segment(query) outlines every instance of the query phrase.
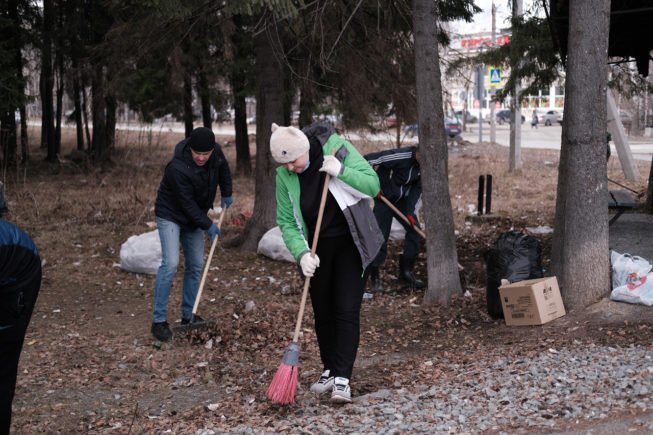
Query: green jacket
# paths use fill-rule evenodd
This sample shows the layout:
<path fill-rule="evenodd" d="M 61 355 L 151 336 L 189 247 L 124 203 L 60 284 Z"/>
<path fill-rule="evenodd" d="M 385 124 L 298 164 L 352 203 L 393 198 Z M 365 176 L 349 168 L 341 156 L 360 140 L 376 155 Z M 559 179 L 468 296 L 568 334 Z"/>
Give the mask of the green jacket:
<path fill-rule="evenodd" d="M 288 170 L 285 166 L 277 167 L 276 183 L 277 219 L 285 244 L 292 255 L 298 261 L 303 253 L 310 250 L 310 243 L 308 239 L 308 230 L 300 209 L 300 184 L 297 174 Z M 343 170 L 337 178 L 364 195 L 375 197 L 381 188 L 375 171 L 353 146 L 353 145 L 339 135 L 333 133 L 328 136 L 321 134 L 322 138 L 326 139 L 322 146 L 324 155 L 330 155 L 333 150 L 337 151 L 336 157 L 343 163 Z M 362 258 L 364 267 L 374 258 L 378 250 L 380 232 L 369 205 L 365 205 L 369 213 L 363 211 L 364 217 L 358 213 L 353 219 L 357 221 L 356 225 L 352 222 L 352 216 L 345 213 L 352 235 L 362 257 L 371 257 L 371 259 Z M 310 137 L 314 132 L 310 127 L 305 133 Z M 359 216 L 366 222 L 361 226 L 358 222 Z M 360 234 L 369 232 L 365 229 L 369 229 L 370 234 Z"/>

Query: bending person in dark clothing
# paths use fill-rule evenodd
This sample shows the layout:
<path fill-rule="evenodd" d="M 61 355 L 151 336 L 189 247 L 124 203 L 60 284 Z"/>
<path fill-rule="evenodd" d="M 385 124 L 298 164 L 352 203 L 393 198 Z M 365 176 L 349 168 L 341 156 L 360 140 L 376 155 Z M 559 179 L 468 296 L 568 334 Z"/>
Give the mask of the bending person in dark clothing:
<path fill-rule="evenodd" d="M 36 246 L 30 237 L 15 225 L 0 218 L 0 434 L 9 434 L 11 423 L 12 404 L 16 385 L 19 360 L 22 350 L 25 336 L 40 288 L 41 282 L 41 261 Z"/>
<path fill-rule="evenodd" d="M 399 209 L 411 222 L 415 227 L 419 227 L 419 222 L 415 213 L 415 208 L 422 192 L 419 161 L 419 147 L 405 147 L 366 154 L 365 157 L 376 170 L 379 178 L 382 195 Z M 370 266 L 368 271 L 371 281 L 372 291 L 376 292 L 383 291 L 381 284 L 379 268 L 384 264 L 387 254 L 387 242 L 389 238 L 394 213 L 378 196 L 375 200 L 374 213 L 383 236 L 384 242 L 379 253 Z M 420 236 L 413 228 L 402 220 L 398 219 L 406 231 L 403 252 L 399 260 L 399 279 L 414 288 L 420 289 L 425 287 L 424 282 L 418 279 L 413 272 L 414 265 L 419 252 L 420 242 Z"/>

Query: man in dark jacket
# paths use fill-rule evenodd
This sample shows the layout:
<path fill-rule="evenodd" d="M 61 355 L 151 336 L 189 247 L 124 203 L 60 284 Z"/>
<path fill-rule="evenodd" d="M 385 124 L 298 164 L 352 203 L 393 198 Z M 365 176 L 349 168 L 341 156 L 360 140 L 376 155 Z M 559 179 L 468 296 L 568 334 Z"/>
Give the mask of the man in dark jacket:
<path fill-rule="evenodd" d="M 364 156 L 377 171 L 381 187 L 381 195 L 387 199 L 405 215 L 415 227 L 419 227 L 419 223 L 415 213 L 415 208 L 422 192 L 420 176 L 419 151 L 418 147 L 407 147 L 371 153 Z M 378 196 L 375 200 L 374 212 L 385 241 L 379 253 L 368 269 L 373 291 L 382 291 L 380 279 L 379 268 L 384 263 L 387 253 L 387 243 L 390 233 L 394 213 Z M 420 237 L 414 229 L 399 218 L 398 220 L 406 230 L 403 253 L 399 260 L 399 279 L 415 288 L 424 288 L 424 283 L 413 274 L 413 267 L 419 251 Z"/>
<path fill-rule="evenodd" d="M 21 354 L 25 336 L 32 313 L 41 286 L 41 261 L 36 246 L 30 237 L 15 225 L 0 218 L 0 434 L 9 434 L 11 422 L 12 404 L 15 391 L 19 360 Z M 7 210 L 4 204 L 4 198 L 0 190 L 1 206 L 0 217 Z"/>
<path fill-rule="evenodd" d="M 199 285 L 203 264 L 204 242 L 205 230 L 212 241 L 221 231 L 206 214 L 212 208 L 219 184 L 221 195 L 221 208 L 227 208 L 233 203 L 231 174 L 226 159 L 211 130 L 202 126 L 193 130 L 190 136 L 176 145 L 173 159 L 167 165 L 159 188 L 155 205 L 156 222 L 161 241 L 162 259 L 155 281 L 152 333 L 158 340 L 167 341 L 173 336 L 167 321 L 167 310 L 170 288 L 179 263 L 179 249 L 183 246 L 185 261 L 181 315 L 181 324 L 203 320 L 198 316 L 192 316 L 192 310 Z"/>

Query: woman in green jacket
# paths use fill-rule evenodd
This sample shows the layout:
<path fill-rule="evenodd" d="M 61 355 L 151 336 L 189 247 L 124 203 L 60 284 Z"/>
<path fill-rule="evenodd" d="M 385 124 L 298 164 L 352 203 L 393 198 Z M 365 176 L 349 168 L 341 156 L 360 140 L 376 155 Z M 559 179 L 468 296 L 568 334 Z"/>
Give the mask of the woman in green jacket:
<path fill-rule="evenodd" d="M 379 193 L 379 181 L 375 172 L 353 145 L 337 134 L 330 124 L 314 124 L 302 130 L 292 127 L 280 127 L 273 123 L 270 144 L 273 160 L 282 165 L 277 169 L 276 182 L 277 220 L 286 246 L 299 264 L 303 275 L 312 277 L 309 290 L 315 318 L 315 326 L 324 372 L 309 390 L 315 393 L 331 393 L 331 401 L 338 403 L 351 403 L 350 380 L 359 343 L 360 327 L 360 311 L 364 287 L 363 272 L 378 252 L 383 240 L 369 203 Z M 311 256 L 309 243 L 315 230 L 325 175 L 332 175 L 315 256 Z"/>

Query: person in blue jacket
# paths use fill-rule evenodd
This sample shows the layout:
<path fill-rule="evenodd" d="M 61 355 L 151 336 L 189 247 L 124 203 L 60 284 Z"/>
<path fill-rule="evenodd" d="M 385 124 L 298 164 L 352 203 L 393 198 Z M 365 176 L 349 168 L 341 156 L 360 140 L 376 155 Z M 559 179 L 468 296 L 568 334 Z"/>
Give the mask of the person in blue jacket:
<path fill-rule="evenodd" d="M 0 218 L 0 434 L 9 434 L 11 423 L 12 405 L 16 385 L 19 360 L 22 350 L 25 336 L 40 289 L 42 272 L 40 256 L 36 247 L 29 235 L 12 223 Z M 1 191 L 0 217 L 7 211 Z"/>
<path fill-rule="evenodd" d="M 213 205 L 219 185 L 221 196 L 221 208 L 227 208 L 233 203 L 231 173 L 226 159 L 210 128 L 201 127 L 193 130 L 190 136 L 176 145 L 173 158 L 166 167 L 158 192 L 155 204 L 156 221 L 161 243 L 162 261 L 157 273 L 154 291 L 153 321 L 151 331 L 155 338 L 161 341 L 167 341 L 173 336 L 167 321 L 168 302 L 171 285 L 179 263 L 180 246 L 184 250 L 185 264 L 181 310 L 181 323 L 199 322 L 203 320 L 199 315 L 192 316 L 192 310 L 199 285 L 203 264 L 205 231 L 212 240 L 221 233 L 219 227 L 206 215 Z"/>

